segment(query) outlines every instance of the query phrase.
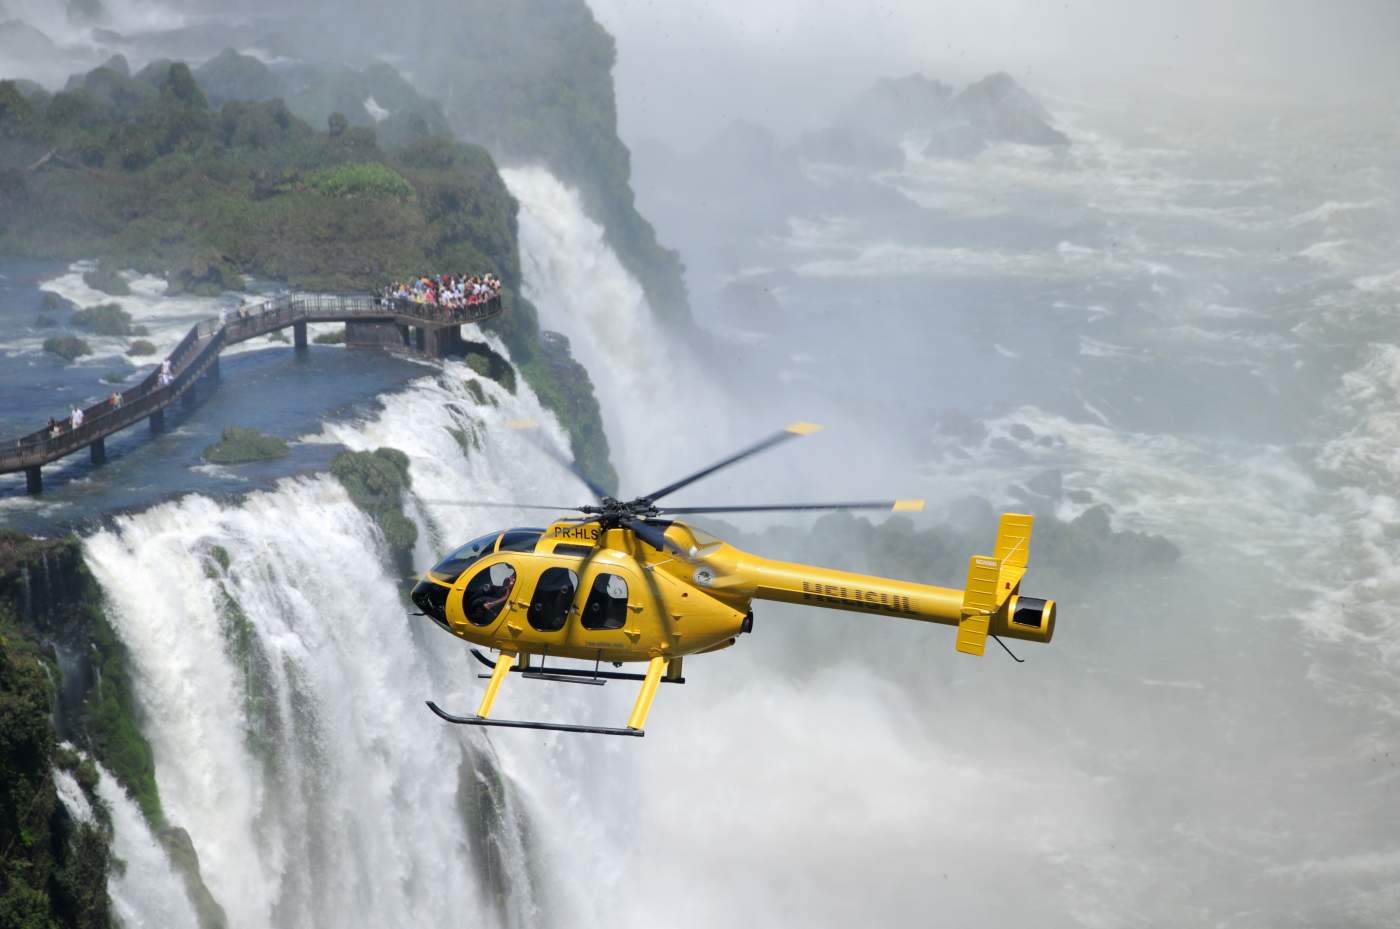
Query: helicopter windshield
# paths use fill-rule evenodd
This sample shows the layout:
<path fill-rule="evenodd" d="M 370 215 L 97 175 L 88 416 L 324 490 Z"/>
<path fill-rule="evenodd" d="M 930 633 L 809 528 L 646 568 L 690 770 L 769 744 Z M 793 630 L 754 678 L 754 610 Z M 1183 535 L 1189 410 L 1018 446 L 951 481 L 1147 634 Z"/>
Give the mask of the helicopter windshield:
<path fill-rule="evenodd" d="M 492 551 L 501 532 L 495 532 L 476 539 L 463 545 L 444 558 L 428 572 L 433 578 L 447 584 L 453 584 L 461 574 L 484 555 Z"/>

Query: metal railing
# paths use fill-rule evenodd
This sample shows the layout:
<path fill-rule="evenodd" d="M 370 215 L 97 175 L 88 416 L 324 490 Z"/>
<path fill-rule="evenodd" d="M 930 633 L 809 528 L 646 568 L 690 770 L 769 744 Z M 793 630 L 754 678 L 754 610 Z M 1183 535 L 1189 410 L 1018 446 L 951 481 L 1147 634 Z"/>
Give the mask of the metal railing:
<path fill-rule="evenodd" d="M 139 383 L 120 392 L 121 404 L 114 406 L 110 398 L 83 409 L 82 425 L 72 428 L 69 417 L 60 422 L 57 436 L 46 427 L 20 438 L 0 449 L 0 473 L 10 473 L 63 457 L 134 424 L 171 404 L 208 370 L 224 347 L 301 322 L 337 322 L 360 318 L 447 325 L 478 322 L 498 314 L 502 309 L 499 295 L 479 304 L 453 310 L 406 300 L 392 300 L 368 294 L 309 294 L 284 296 L 226 313 L 223 319 L 204 320 L 193 326 L 167 357 L 173 379 L 162 386 L 158 367 Z"/>

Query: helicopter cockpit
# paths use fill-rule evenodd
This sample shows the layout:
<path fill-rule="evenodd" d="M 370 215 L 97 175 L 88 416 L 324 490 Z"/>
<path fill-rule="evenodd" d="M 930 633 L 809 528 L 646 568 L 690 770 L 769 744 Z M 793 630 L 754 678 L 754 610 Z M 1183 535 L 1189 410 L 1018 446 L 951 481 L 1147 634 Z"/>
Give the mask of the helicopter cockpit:
<path fill-rule="evenodd" d="M 529 527 L 493 532 L 468 542 L 453 551 L 432 567 L 412 591 L 411 598 L 424 614 L 443 627 L 448 628 L 446 613 L 447 596 L 457 580 L 482 558 L 499 551 L 532 552 L 545 529 Z M 463 606 L 469 620 L 477 625 L 487 625 L 498 615 L 501 607 L 509 598 L 509 593 L 515 582 L 515 571 L 508 565 L 501 564 L 481 573 L 470 581 L 464 593 Z"/>

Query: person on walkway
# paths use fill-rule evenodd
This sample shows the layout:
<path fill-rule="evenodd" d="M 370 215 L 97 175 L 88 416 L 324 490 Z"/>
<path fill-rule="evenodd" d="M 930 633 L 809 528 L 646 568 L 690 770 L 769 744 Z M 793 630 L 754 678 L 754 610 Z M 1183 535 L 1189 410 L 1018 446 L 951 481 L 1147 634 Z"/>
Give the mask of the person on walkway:
<path fill-rule="evenodd" d="M 76 430 L 83 424 L 83 411 L 75 406 L 71 408 L 70 421 L 72 429 Z"/>

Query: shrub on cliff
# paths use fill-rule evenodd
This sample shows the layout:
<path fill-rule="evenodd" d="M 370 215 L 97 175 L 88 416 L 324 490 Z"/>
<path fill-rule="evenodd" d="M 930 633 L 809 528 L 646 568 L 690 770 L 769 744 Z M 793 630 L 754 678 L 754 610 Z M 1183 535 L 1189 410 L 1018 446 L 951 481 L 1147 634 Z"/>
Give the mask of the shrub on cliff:
<path fill-rule="evenodd" d="M 414 189 L 402 175 L 382 163 L 372 162 L 359 164 L 348 164 L 320 171 L 308 178 L 307 185 L 313 190 L 326 196 L 341 197 L 391 197 L 406 198 L 413 195 Z"/>

